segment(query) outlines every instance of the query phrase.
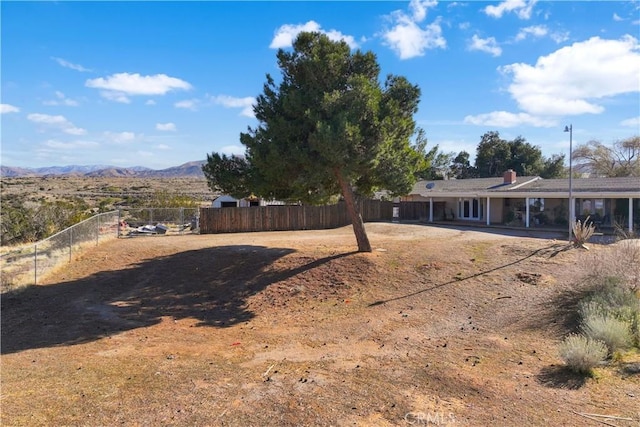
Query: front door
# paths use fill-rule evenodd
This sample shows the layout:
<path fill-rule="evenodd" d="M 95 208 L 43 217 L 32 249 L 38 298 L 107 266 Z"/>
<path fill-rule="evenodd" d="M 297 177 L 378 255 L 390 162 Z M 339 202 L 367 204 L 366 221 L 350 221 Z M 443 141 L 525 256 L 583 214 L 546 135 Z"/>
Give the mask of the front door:
<path fill-rule="evenodd" d="M 479 220 L 481 215 L 480 213 L 481 211 L 480 203 L 479 199 L 475 198 L 464 198 L 459 200 L 459 215 L 458 215 L 460 219 L 475 220 Z"/>

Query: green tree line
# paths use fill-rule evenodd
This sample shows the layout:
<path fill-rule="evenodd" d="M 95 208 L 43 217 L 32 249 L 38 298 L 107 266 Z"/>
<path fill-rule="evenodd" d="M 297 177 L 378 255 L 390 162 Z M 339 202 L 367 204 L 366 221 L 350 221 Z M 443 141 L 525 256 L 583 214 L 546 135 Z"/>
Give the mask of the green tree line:
<path fill-rule="evenodd" d="M 424 179 L 457 179 L 499 177 L 507 170 L 514 170 L 518 176 L 539 176 L 543 178 L 559 178 L 568 176 L 567 171 L 564 165 L 565 159 L 564 155 L 555 154 L 546 158 L 539 147 L 531 144 L 523 137 L 519 136 L 512 140 L 502 139 L 498 131 L 490 131 L 482 135 L 476 150 L 476 157 L 473 165 L 470 160 L 470 154 L 464 150 L 457 153 L 444 153 L 438 150 L 437 146 L 433 148 L 427 153 L 426 168 L 421 171 L 419 178 Z"/>

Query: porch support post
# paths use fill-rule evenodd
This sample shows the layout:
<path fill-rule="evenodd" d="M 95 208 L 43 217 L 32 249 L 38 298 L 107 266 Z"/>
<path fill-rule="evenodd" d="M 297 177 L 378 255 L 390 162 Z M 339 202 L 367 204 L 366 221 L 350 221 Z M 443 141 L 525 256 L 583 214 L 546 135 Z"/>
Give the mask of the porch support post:
<path fill-rule="evenodd" d="M 431 196 L 429 199 L 429 222 L 432 223 L 433 221 L 433 199 Z"/>
<path fill-rule="evenodd" d="M 525 220 L 526 228 L 529 228 L 530 224 L 529 218 L 530 216 L 530 208 L 529 199 L 527 196 L 525 203 L 526 203 L 525 208 Z"/>
<path fill-rule="evenodd" d="M 486 200 L 486 224 L 487 226 L 490 225 L 490 197 L 487 197 Z"/>
<path fill-rule="evenodd" d="M 633 231 L 633 198 L 629 198 L 628 217 L 628 231 L 631 232 Z"/>

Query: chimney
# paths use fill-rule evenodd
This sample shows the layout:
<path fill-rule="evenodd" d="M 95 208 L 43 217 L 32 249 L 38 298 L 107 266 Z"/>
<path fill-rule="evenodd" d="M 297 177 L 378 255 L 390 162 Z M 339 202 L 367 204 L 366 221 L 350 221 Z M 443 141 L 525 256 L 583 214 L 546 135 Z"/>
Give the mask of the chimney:
<path fill-rule="evenodd" d="M 510 169 L 505 172 L 504 173 L 503 178 L 504 176 L 504 184 L 512 184 L 516 182 L 516 173 L 514 170 Z"/>

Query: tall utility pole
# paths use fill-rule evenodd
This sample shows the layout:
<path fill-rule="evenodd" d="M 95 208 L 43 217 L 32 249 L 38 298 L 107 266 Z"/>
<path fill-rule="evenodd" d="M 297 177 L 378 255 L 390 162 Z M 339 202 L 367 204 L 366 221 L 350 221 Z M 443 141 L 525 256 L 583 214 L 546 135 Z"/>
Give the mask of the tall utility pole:
<path fill-rule="evenodd" d="M 564 132 L 569 132 L 570 137 L 569 158 L 569 242 L 572 243 L 572 239 L 574 216 L 574 209 L 575 207 L 573 202 L 572 191 L 573 188 L 572 181 L 572 124 L 565 126 Z"/>

